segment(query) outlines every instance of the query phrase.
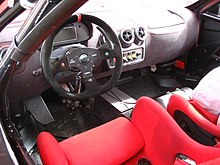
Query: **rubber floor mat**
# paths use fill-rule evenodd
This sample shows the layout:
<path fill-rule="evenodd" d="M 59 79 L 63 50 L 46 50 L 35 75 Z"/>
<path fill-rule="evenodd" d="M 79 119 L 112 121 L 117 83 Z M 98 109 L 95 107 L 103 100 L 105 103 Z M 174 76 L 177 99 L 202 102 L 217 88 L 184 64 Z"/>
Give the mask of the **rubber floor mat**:
<path fill-rule="evenodd" d="M 136 99 L 140 98 L 142 96 L 147 96 L 153 98 L 155 98 L 164 94 L 167 92 L 167 89 L 160 87 L 156 84 L 150 76 L 146 76 L 144 77 L 143 77 L 129 81 L 129 82 L 119 85 L 118 88 L 127 94 Z"/>

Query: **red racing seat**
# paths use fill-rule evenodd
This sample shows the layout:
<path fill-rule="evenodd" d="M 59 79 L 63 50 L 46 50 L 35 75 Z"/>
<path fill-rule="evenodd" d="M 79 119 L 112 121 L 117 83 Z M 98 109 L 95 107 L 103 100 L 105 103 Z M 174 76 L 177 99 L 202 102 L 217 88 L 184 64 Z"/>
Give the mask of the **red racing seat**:
<path fill-rule="evenodd" d="M 206 110 L 201 107 L 198 103 L 192 100 L 187 100 L 181 96 L 176 94 L 173 94 L 170 98 L 167 108 L 168 113 L 174 118 L 178 117 L 177 116 L 177 112 L 180 112 L 187 116 L 188 118 L 198 126 L 211 135 L 219 139 L 220 137 L 220 127 L 216 125 L 218 117 L 212 114 Z"/>
<path fill-rule="evenodd" d="M 61 164 L 63 165 L 74 164 L 78 165 L 91 164 L 102 165 L 133 164 L 138 164 L 138 161 L 145 159 L 149 160 L 152 165 L 181 165 L 186 164 L 178 155 L 183 155 L 194 161 L 198 164 L 220 164 L 220 148 L 216 148 L 202 145 L 191 139 L 178 125 L 165 109 L 155 101 L 146 97 L 142 97 L 137 102 L 132 114 L 131 121 L 124 117 L 120 117 L 100 126 L 80 134 L 67 139 L 59 143 L 56 140 L 53 136 L 45 132 L 40 133 L 37 139 L 37 144 L 43 164 L 48 165 L 57 165 Z"/>

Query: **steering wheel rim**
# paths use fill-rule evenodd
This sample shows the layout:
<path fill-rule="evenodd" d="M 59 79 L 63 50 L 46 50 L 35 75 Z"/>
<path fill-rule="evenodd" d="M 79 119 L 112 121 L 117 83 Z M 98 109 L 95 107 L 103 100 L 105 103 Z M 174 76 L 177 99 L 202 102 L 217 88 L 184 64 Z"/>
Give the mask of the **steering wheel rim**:
<path fill-rule="evenodd" d="M 120 77 L 122 68 L 122 50 L 118 38 L 114 32 L 109 25 L 102 20 L 94 16 L 83 14 L 79 14 L 81 15 L 74 15 L 69 18 L 46 39 L 42 46 L 41 56 L 42 60 L 42 64 L 43 72 L 47 80 L 51 85 L 55 91 L 63 97 L 72 100 L 81 100 L 95 96 L 100 94 L 106 92 L 116 85 L 117 82 Z M 62 87 L 60 85 L 56 79 L 53 73 L 53 67 L 55 67 L 51 64 L 50 59 L 53 49 L 53 42 L 56 36 L 59 32 L 66 24 L 71 23 L 72 23 L 79 21 L 84 22 L 89 22 L 94 24 L 101 28 L 101 30 L 103 30 L 105 34 L 104 36 L 107 37 L 109 42 L 110 40 L 111 48 L 104 46 L 102 46 L 98 49 L 100 53 L 100 60 L 104 60 L 112 58 L 115 58 L 115 68 L 111 70 L 113 71 L 113 72 L 111 77 L 107 83 L 103 85 L 98 85 L 98 84 L 93 76 L 94 75 L 88 77 L 84 77 L 85 83 L 86 88 L 84 92 L 76 94 L 66 90 Z M 106 57 L 106 50 L 108 55 Z M 86 52 L 88 53 L 89 50 Z M 83 50 L 86 51 L 86 49 Z"/>

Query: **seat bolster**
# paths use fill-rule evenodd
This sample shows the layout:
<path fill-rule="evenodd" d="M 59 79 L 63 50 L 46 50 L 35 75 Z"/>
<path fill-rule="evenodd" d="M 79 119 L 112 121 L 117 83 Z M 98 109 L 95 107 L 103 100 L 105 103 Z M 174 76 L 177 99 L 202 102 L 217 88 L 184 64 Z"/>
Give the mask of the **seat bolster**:
<path fill-rule="evenodd" d="M 168 104 L 167 111 L 173 118 L 176 110 L 177 110 L 184 113 L 186 115 L 194 122 L 199 126 L 209 133 L 217 137 L 220 137 L 220 127 L 219 127 L 215 124 L 214 124 L 207 119 L 202 115 L 186 100 L 182 97 L 178 95 L 172 95 L 170 99 Z"/>
<path fill-rule="evenodd" d="M 127 119 L 123 117 L 118 118 L 98 127 L 83 133 L 70 138 L 61 142 L 60 145 L 64 152 L 70 164 L 75 164 L 86 165 L 90 164 L 103 165 L 121 164 L 133 156 L 141 150 L 144 146 L 144 142 L 142 136 L 136 127 Z"/>
<path fill-rule="evenodd" d="M 214 124 L 217 124 L 218 116 L 216 116 L 200 106 L 197 102 L 193 100 L 189 100 L 189 103 L 200 113 L 211 122 Z"/>
<path fill-rule="evenodd" d="M 44 165 L 68 165 L 68 163 L 64 153 L 63 152 L 59 144 L 55 138 L 50 134 L 46 132 L 42 132 L 38 135 L 37 140 L 37 145 L 40 153 L 41 159 Z"/>

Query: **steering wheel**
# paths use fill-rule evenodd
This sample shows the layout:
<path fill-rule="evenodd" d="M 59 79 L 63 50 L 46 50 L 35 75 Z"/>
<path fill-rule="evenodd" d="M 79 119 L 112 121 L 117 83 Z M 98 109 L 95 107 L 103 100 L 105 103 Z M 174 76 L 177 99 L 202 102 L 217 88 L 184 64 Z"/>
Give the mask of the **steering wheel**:
<path fill-rule="evenodd" d="M 72 100 L 81 100 L 95 96 L 100 94 L 106 92 L 116 85 L 121 73 L 122 67 L 122 52 L 121 48 L 120 43 L 116 35 L 109 25 L 102 20 L 94 16 L 82 14 L 77 14 L 79 15 L 74 15 L 69 18 L 46 39 L 42 47 L 41 55 L 43 72 L 47 80 L 51 85 L 55 91 L 63 97 Z M 62 56 L 57 60 L 52 60 L 51 55 L 53 51 L 53 42 L 56 36 L 59 32 L 66 24 L 72 22 L 72 23 L 77 22 L 89 22 L 96 25 L 98 29 L 104 37 L 106 42 L 102 45 L 96 48 L 91 48 L 83 46 L 73 46 L 66 48 Z M 64 71 L 66 70 L 73 71 L 73 68 L 78 68 L 81 72 L 82 77 L 85 84 L 85 90 L 80 93 L 76 93 L 70 90 L 70 91 L 65 90 L 55 78 L 55 75 L 57 71 L 57 67 L 59 71 Z M 102 60 L 113 59 L 113 57 L 115 62 L 115 66 L 112 70 L 112 74 L 110 79 L 106 84 L 102 85 L 97 82 L 92 72 L 96 62 Z"/>

